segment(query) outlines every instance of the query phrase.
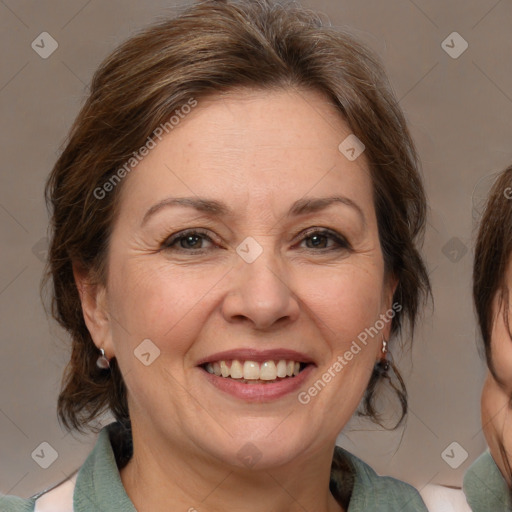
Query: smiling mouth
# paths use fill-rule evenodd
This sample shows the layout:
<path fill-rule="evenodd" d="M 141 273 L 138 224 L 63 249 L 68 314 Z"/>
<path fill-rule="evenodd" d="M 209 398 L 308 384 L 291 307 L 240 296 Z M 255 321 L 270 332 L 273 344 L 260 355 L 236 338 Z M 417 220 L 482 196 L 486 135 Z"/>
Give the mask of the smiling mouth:
<path fill-rule="evenodd" d="M 238 382 L 248 384 L 267 384 L 293 378 L 300 374 L 310 363 L 299 362 L 292 360 L 270 360 L 261 362 L 246 360 L 238 360 L 223 360 L 206 363 L 200 366 L 207 372 L 218 377 L 235 380 Z"/>

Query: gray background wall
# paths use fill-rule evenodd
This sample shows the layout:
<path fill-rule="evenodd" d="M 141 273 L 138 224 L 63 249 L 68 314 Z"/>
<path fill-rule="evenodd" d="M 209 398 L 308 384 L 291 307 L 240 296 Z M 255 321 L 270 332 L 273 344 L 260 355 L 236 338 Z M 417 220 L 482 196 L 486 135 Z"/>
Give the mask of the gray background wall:
<path fill-rule="evenodd" d="M 471 298 L 471 273 L 474 222 L 491 181 L 488 177 L 512 162 L 512 81 L 510 21 L 512 17 L 512 1 L 496 0 L 310 0 L 303 3 L 326 14 L 334 25 L 347 27 L 376 50 L 384 62 L 419 149 L 431 208 L 425 249 L 436 302 L 434 314 L 427 314 L 416 336 L 414 349 L 401 360 L 410 393 L 410 414 L 406 427 L 392 433 L 378 431 L 370 424 L 353 421 L 340 437 L 339 442 L 381 471 L 423 487 L 428 482 L 459 486 L 464 471 L 485 447 L 479 420 L 479 397 L 485 369 L 477 353 L 477 338 Z M 160 0 L 99 1 L 95 0 L 51 1 L 0 0 L 0 108 L 1 114 L 0 261 L 0 377 L 0 492 L 27 496 L 64 478 L 82 463 L 95 439 L 68 435 L 59 428 L 54 409 L 62 372 L 68 356 L 66 336 L 45 317 L 38 290 L 43 264 L 47 217 L 42 195 L 43 184 L 82 100 L 92 73 L 106 54 L 135 30 L 172 11 L 174 3 Z M 43 32 L 47 32 L 58 42 L 58 49 L 45 60 L 30 45 Z M 455 30 L 469 45 L 458 58 L 448 55 L 441 43 Z M 39 466 L 52 460 L 47 448 L 44 460 L 36 457 L 45 441 L 59 454 L 47 470 Z M 452 56 L 464 47 L 457 35 L 446 41 Z M 36 48 L 40 53 L 52 48 L 46 35 L 45 48 Z"/>

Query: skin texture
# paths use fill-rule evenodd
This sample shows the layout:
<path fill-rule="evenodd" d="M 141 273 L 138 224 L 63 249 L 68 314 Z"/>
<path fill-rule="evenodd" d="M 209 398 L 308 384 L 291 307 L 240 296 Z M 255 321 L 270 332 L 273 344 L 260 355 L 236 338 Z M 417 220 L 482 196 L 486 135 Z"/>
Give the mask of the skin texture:
<path fill-rule="evenodd" d="M 484 433 L 492 455 L 499 468 L 509 485 L 512 485 L 511 479 L 499 447 L 499 440 L 503 443 L 509 463 L 512 467 L 512 413 L 511 409 L 512 383 L 511 371 L 512 365 L 512 341 L 505 322 L 503 311 L 505 306 L 504 302 L 498 300 L 498 296 L 494 299 L 493 308 L 495 319 L 491 336 L 492 358 L 498 381 L 494 378 L 492 374 L 488 372 L 481 396 L 481 411 Z M 506 278 L 510 293 L 512 289 L 512 266 L 509 261 Z M 512 325 L 512 319 L 509 312 L 509 324 Z"/>
<path fill-rule="evenodd" d="M 509 463 L 512 463 L 512 415 L 510 409 L 510 391 L 505 390 L 501 385 L 497 383 L 493 376 L 488 372 L 483 388 L 481 400 L 481 409 L 482 423 L 486 440 L 494 460 L 498 466 L 502 474 L 510 485 L 512 484 L 504 459 L 499 448 L 500 439 L 504 444 L 505 449 L 508 454 Z"/>
<path fill-rule="evenodd" d="M 264 91 L 243 89 L 201 100 L 196 108 L 152 150 L 123 183 L 119 215 L 111 235 L 106 286 L 88 286 L 86 277 L 77 276 L 86 322 L 96 345 L 105 349 L 107 358 L 116 357 L 127 384 L 135 454 L 120 476 L 138 511 L 190 510 L 222 511 L 236 503 L 237 510 L 341 511 L 327 487 L 335 439 L 354 412 L 367 385 L 376 360 L 381 357 L 382 338 L 389 338 L 390 321 L 307 405 L 299 403 L 295 392 L 270 402 L 250 403 L 221 391 L 208 382 L 197 361 L 220 351 L 241 348 L 264 350 L 282 348 L 304 352 L 316 365 L 301 390 L 307 390 L 350 346 L 353 340 L 391 307 L 395 283 L 384 275 L 370 176 L 364 154 L 351 163 L 337 148 L 351 132 L 336 109 L 318 92 L 289 90 Z M 215 199 L 224 202 L 234 213 L 220 218 L 185 206 L 164 207 L 142 223 L 150 207 L 171 196 Z M 359 206 L 362 216 L 355 208 L 339 202 L 313 214 L 286 215 L 292 204 L 299 199 L 335 196 L 345 196 Z M 146 338 L 160 349 L 160 356 L 147 367 L 134 356 L 134 350 Z M 250 235 L 264 251 L 253 263 L 246 263 L 235 250 Z M 209 238 L 194 239 L 195 245 L 183 239 L 166 248 L 164 243 L 171 235 L 190 228 L 202 228 Z M 262 457 L 253 467 L 247 467 L 237 454 L 250 441 Z M 304 233 L 310 228 L 328 228 L 349 241 L 339 246 L 335 239 Z"/>

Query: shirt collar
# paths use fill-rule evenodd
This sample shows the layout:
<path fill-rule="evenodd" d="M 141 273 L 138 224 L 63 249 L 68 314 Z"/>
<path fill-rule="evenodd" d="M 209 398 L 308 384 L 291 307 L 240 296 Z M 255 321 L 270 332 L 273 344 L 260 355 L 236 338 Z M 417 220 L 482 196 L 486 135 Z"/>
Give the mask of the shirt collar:
<path fill-rule="evenodd" d="M 118 510 L 125 512 L 137 512 L 133 504 L 129 498 L 122 483 L 110 439 L 110 432 L 117 426 L 114 422 L 101 430 L 95 446 L 78 473 L 74 497 L 74 509 L 78 512 L 91 512 L 91 510 L 114 510 L 113 505 Z"/>
<path fill-rule="evenodd" d="M 126 491 L 121 480 L 118 464 L 122 466 L 131 455 L 131 442 L 121 441 L 123 437 L 119 423 L 115 422 L 108 425 L 101 430 L 95 446 L 78 473 L 74 497 L 74 507 L 76 512 L 89 512 L 93 510 L 110 510 L 114 507 L 125 512 L 137 512 Z M 391 487 L 391 482 L 395 486 L 404 486 L 403 493 L 411 492 L 405 484 L 390 478 L 380 478 L 367 466 L 361 461 L 337 445 L 334 450 L 331 474 L 330 488 L 333 495 L 341 504 L 350 500 L 349 511 L 367 510 L 370 502 L 378 502 L 376 496 Z M 427 510 L 422 507 L 413 510 Z M 412 496 L 413 500 L 415 502 L 417 496 Z M 342 494 L 346 496 L 344 500 Z"/>

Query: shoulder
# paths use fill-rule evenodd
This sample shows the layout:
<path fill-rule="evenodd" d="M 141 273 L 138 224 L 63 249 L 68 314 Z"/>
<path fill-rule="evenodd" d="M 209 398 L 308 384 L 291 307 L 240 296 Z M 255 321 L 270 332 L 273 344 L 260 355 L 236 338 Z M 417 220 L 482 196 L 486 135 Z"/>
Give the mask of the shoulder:
<path fill-rule="evenodd" d="M 35 498 L 24 499 L 14 496 L 0 496 L 0 512 L 33 512 L 35 504 Z"/>
<path fill-rule="evenodd" d="M 98 492 L 97 486 L 104 491 L 101 497 L 104 503 L 110 503 L 110 489 L 103 490 L 103 483 L 108 487 L 112 479 L 119 478 L 114 454 L 110 442 L 110 433 L 116 434 L 116 424 L 111 424 L 101 430 L 93 450 L 79 470 L 61 482 L 27 499 L 23 499 L 15 496 L 6 496 L 0 495 L 0 512 L 66 512 L 73 510 L 75 493 L 77 494 L 77 498 L 75 510 L 82 512 L 91 510 L 91 504 L 95 504 Z M 100 483 L 96 482 L 99 476 Z"/>
<path fill-rule="evenodd" d="M 382 512 L 393 512 L 397 510 L 412 512 L 427 512 L 427 508 L 417 490 L 409 484 L 394 478 L 378 475 L 370 466 L 354 455 L 337 446 L 335 454 L 344 458 L 349 462 L 354 471 L 354 485 L 350 501 L 349 512 L 369 511 Z"/>
<path fill-rule="evenodd" d="M 76 473 L 64 481 L 52 487 L 33 496 L 29 499 L 23 499 L 12 496 L 0 496 L 0 512 L 68 512 L 73 510 L 73 493 L 77 477 Z"/>
<path fill-rule="evenodd" d="M 463 488 L 467 501 L 474 512 L 482 512 L 492 510 L 512 511 L 512 502 L 510 490 L 498 467 L 489 451 L 487 451 L 480 455 L 467 471 L 464 477 Z"/>

